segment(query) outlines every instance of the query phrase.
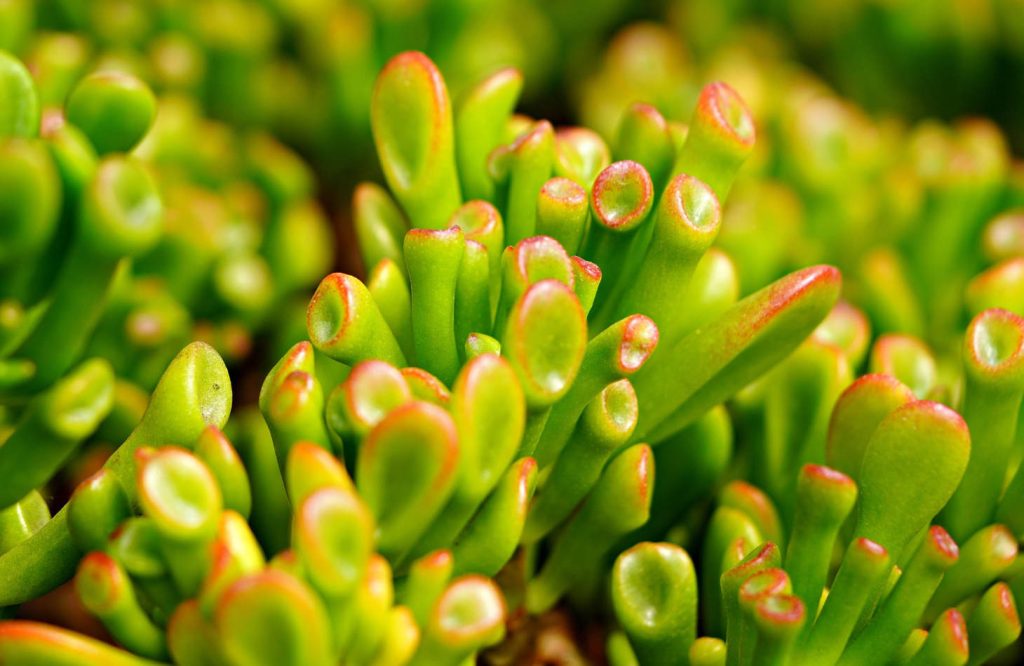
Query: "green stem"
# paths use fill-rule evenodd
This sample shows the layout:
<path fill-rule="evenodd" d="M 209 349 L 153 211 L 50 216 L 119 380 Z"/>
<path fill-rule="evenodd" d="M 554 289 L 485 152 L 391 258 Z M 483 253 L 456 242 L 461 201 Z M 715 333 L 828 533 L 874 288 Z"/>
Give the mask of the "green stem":
<path fill-rule="evenodd" d="M 579 577 L 581 571 L 580 560 L 599 560 L 618 538 L 645 522 L 649 514 L 650 491 L 653 479 L 653 464 L 650 446 L 636 445 L 626 450 L 611 462 L 579 512 L 554 544 L 553 549 L 539 574 L 527 584 L 526 605 L 530 612 L 540 612 L 550 608 Z"/>
<path fill-rule="evenodd" d="M 390 259 L 404 277 L 404 264 L 402 254 L 402 244 L 408 225 L 398 206 L 383 188 L 373 183 L 359 183 L 353 194 L 353 224 L 360 253 L 368 270 L 374 268 L 384 259 Z"/>
<path fill-rule="evenodd" d="M 455 321 L 455 331 L 454 335 L 459 351 L 463 348 L 470 334 L 474 332 L 491 330 L 491 316 L 488 251 L 481 243 L 467 239 L 465 250 L 459 269 L 455 293 L 454 315 Z"/>
<path fill-rule="evenodd" d="M 403 355 L 407 358 L 412 358 L 414 354 L 411 314 L 411 300 L 408 283 L 403 272 L 404 263 L 383 259 L 373 267 L 370 273 L 367 288 L 387 325 L 394 335 Z"/>
<path fill-rule="evenodd" d="M 961 666 L 967 662 L 969 654 L 967 627 L 962 615 L 958 610 L 950 608 L 946 611 L 936 620 L 923 643 L 913 658 L 907 662 L 907 666 Z"/>
<path fill-rule="evenodd" d="M 872 590 L 884 581 L 891 568 L 889 552 L 883 547 L 867 539 L 857 538 L 850 545 L 836 575 L 825 603 L 802 645 L 798 649 L 800 664 L 832 664 L 838 660 L 852 633 Z"/>
<path fill-rule="evenodd" d="M 753 663 L 765 666 L 789 666 L 792 662 L 792 657 L 797 639 L 807 619 L 807 612 L 800 598 L 790 595 L 774 595 L 760 601 L 755 607 L 753 612 L 758 634 Z"/>
<path fill-rule="evenodd" d="M 562 177 L 556 177 L 547 181 L 540 189 L 537 200 L 537 223 L 536 234 L 553 238 L 570 254 L 577 252 L 583 239 L 587 226 L 589 211 L 587 192 L 582 186 L 570 179 Z"/>
<path fill-rule="evenodd" d="M 525 399 L 509 363 L 495 354 L 472 359 L 462 370 L 453 388 L 450 408 L 459 436 L 459 467 L 458 478 L 451 499 L 411 552 L 412 558 L 440 548 L 450 546 L 502 478 L 520 447 L 525 425 Z"/>
<path fill-rule="evenodd" d="M 288 547 L 290 538 L 289 531 L 291 509 L 270 432 L 262 417 L 257 411 L 250 409 L 238 415 L 240 432 L 234 437 L 237 451 L 244 464 L 252 488 L 252 508 L 249 520 L 261 543 L 269 555 L 277 554 Z"/>
<path fill-rule="evenodd" d="M 453 542 L 452 551 L 455 561 L 455 574 L 476 573 L 494 577 L 512 557 L 521 540 L 528 513 L 529 504 L 537 484 L 537 467 L 533 458 L 523 458 L 511 465 L 499 483 L 467 525 Z"/>
<path fill-rule="evenodd" d="M 744 618 L 740 603 L 739 591 L 745 582 L 762 571 L 776 569 L 781 563 L 782 556 L 778 547 L 772 542 L 765 542 L 751 551 L 737 564 L 724 571 L 719 578 L 719 603 L 715 605 L 715 610 L 721 609 L 721 613 L 716 613 L 717 618 L 724 612 L 726 625 L 724 634 L 727 640 L 727 648 L 726 663 L 731 664 L 739 664 L 747 658 L 743 653 L 742 648 L 751 644 L 746 634 L 752 627 Z M 704 614 L 706 623 L 710 623 L 713 611 L 705 606 Z M 708 599 L 712 598 L 707 592 L 703 598 Z M 705 591 L 709 589 L 707 584 Z"/>
<path fill-rule="evenodd" d="M 506 243 L 511 245 L 535 235 L 537 222 L 537 196 L 540 189 L 551 176 L 554 163 L 554 133 L 551 124 L 546 121 L 539 121 L 529 131 L 520 136 L 510 148 L 508 156 L 508 195 L 505 213 Z"/>
<path fill-rule="evenodd" d="M 960 547 L 960 559 L 949 570 L 931 598 L 924 615 L 925 621 L 929 621 L 938 616 L 941 611 L 953 607 L 973 595 L 979 593 L 996 580 L 1014 563 L 1018 554 L 1018 544 L 1016 539 L 1004 526 L 996 524 L 979 530 Z"/>
<path fill-rule="evenodd" d="M 649 173 L 640 163 L 629 161 L 620 161 L 611 164 L 598 175 L 591 192 L 591 206 L 593 221 L 589 228 L 580 255 L 602 268 L 604 288 L 598 292 L 595 304 L 595 324 L 602 326 L 608 321 L 614 321 L 614 305 L 613 298 L 623 287 L 619 282 L 625 278 L 626 263 L 623 259 L 635 240 L 641 238 L 641 228 L 650 225 L 649 216 L 656 196 Z"/>
<path fill-rule="evenodd" d="M 970 639 L 970 655 L 968 663 L 970 666 L 983 664 L 1017 639 L 1021 632 L 1021 625 L 1013 595 L 1006 583 L 998 583 L 988 589 L 970 615 L 967 624 L 967 632 Z"/>
<path fill-rule="evenodd" d="M 517 69 L 505 68 L 494 73 L 473 87 L 456 107 L 454 124 L 456 156 L 461 185 L 467 199 L 492 199 L 494 186 L 487 172 L 487 158 L 490 152 L 501 143 L 510 116 L 523 87 L 523 76 Z"/>
<path fill-rule="evenodd" d="M 934 525 L 919 547 L 893 589 L 865 629 L 853 641 L 844 652 L 839 662 L 841 666 L 869 665 L 885 659 L 888 655 L 894 657 L 920 621 L 929 600 L 936 590 L 944 574 L 959 558 L 959 550 L 956 544 L 943 528 Z"/>
<path fill-rule="evenodd" d="M 629 380 L 623 379 L 608 385 L 586 408 L 567 446 L 557 458 L 545 480 L 543 489 L 531 507 L 523 537 L 523 544 L 536 543 L 566 518 L 598 481 L 603 468 L 616 449 L 626 443 L 636 423 L 637 415 L 636 397 Z"/>
<path fill-rule="evenodd" d="M 0 508 L 7 507 L 19 500 L 32 489 L 42 486 L 57 472 L 80 442 L 92 433 L 109 412 L 113 403 L 114 379 L 113 372 L 108 363 L 101 359 L 93 359 L 83 363 L 46 392 L 35 398 L 27 408 L 25 414 L 0 448 L 0 478 L 5 479 L 0 491 Z"/>
<path fill-rule="evenodd" d="M 962 413 L 971 433 L 971 454 L 961 483 L 943 511 L 944 523 L 956 539 L 964 540 L 991 521 L 1003 486 L 1017 426 L 1017 418 L 1024 390 L 1024 320 L 1006 310 L 985 310 L 972 321 L 965 336 L 964 351 L 966 381 L 965 398 Z"/>
<path fill-rule="evenodd" d="M 703 89 L 690 122 L 687 137 L 678 154 L 674 169 L 675 173 L 685 173 L 700 179 L 711 187 L 720 202 L 726 201 L 728 193 L 740 167 L 753 151 L 756 133 L 754 120 L 745 103 L 733 89 L 721 82 L 713 82 Z"/>
<path fill-rule="evenodd" d="M 114 559 L 102 552 L 94 552 L 85 557 L 80 564 L 75 580 L 75 588 L 85 607 L 100 619 L 105 627 L 113 634 L 119 643 L 133 652 L 152 659 L 167 659 L 167 648 L 163 632 L 156 627 L 140 606 L 135 597 L 131 581 L 125 571 Z"/>
<path fill-rule="evenodd" d="M 678 340 L 684 311 L 693 305 L 682 301 L 699 261 L 718 234 L 721 215 L 718 201 L 709 187 L 695 178 L 681 174 L 672 180 L 661 197 L 654 219 L 653 236 L 636 275 L 632 276 L 616 306 L 616 313 L 637 312 L 647 315 L 657 322 L 668 345 Z"/>
<path fill-rule="evenodd" d="M 827 579 L 837 535 L 843 523 L 853 508 L 857 495 L 857 487 L 849 477 L 825 467 L 814 465 L 807 465 L 802 468 L 797 485 L 796 508 L 791 539 L 786 555 L 785 566 L 793 580 L 793 593 L 802 599 L 806 608 L 817 608 Z"/>
<path fill-rule="evenodd" d="M 570 437 L 587 405 L 598 396 L 605 387 L 640 370 L 655 351 L 659 341 L 659 331 L 652 320 L 642 315 L 631 315 L 614 324 L 593 338 L 587 345 L 584 356 L 575 380 L 564 396 L 553 406 L 536 451 L 537 461 L 543 471 L 555 463 Z"/>
<path fill-rule="evenodd" d="M 751 576 L 739 587 L 738 596 L 741 613 L 738 634 L 728 637 L 730 642 L 737 644 L 736 648 L 728 651 L 727 659 L 732 659 L 732 663 L 748 666 L 755 663 L 755 655 L 757 651 L 758 630 L 756 617 L 759 605 L 769 598 L 780 595 L 791 595 L 791 583 L 788 575 L 783 570 L 769 567 Z"/>
<path fill-rule="evenodd" d="M 432 230 L 414 229 L 406 235 L 404 247 L 406 266 L 409 273 L 411 293 L 411 308 L 413 335 L 417 363 L 447 384 L 454 380 L 459 368 L 458 346 L 463 342 L 456 339 L 455 310 L 458 279 L 465 248 L 464 234 L 460 228 L 453 227 L 446 230 Z"/>
<path fill-rule="evenodd" d="M 419 627 L 426 626 L 432 609 L 452 578 L 454 562 L 451 550 L 440 550 L 420 558 L 411 565 L 408 575 L 400 584 L 396 596 L 399 601 L 409 608 Z"/>

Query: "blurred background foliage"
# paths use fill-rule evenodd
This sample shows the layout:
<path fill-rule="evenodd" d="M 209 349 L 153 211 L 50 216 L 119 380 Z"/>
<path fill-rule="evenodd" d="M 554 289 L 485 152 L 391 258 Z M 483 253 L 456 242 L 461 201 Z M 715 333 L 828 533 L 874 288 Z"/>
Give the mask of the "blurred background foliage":
<path fill-rule="evenodd" d="M 515 66 L 525 74 L 523 112 L 560 123 L 589 125 L 610 138 L 626 103 L 649 101 L 669 119 L 685 120 L 702 84 L 713 77 L 727 79 L 749 100 L 763 126 L 772 122 L 772 111 L 795 101 L 777 79 L 802 77 L 806 87 L 828 85 L 840 96 L 845 115 L 910 122 L 980 115 L 999 123 L 1012 145 L 1024 146 L 1024 122 L 1014 112 L 1024 101 L 1024 3 L 1019 0 L 845 0 L 824 2 L 729 0 L 626 1 L 392 0 L 92 0 L 1 0 L 0 46 L 25 58 L 36 75 L 45 104 L 59 104 L 80 74 L 93 69 L 122 68 L 147 79 L 169 107 L 191 99 L 211 117 L 243 130 L 266 130 L 307 158 L 320 178 L 322 197 L 330 209 L 344 216 L 354 181 L 376 175 L 367 115 L 375 73 L 388 58 L 401 50 L 424 50 L 439 64 L 455 96 L 498 67 Z M 342 263 L 355 259 L 352 252 L 342 252 Z M 830 114 L 815 112 L 824 124 Z"/>

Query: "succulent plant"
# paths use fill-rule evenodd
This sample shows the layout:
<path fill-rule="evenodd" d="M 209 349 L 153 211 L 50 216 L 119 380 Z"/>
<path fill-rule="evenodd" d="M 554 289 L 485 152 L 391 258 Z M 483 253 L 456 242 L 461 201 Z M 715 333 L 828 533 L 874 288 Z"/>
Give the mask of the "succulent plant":
<path fill-rule="evenodd" d="M 6 603 L 24 602 L 67 578 L 80 552 L 100 548 L 83 560 L 76 578 L 80 597 L 124 645 L 154 659 L 176 652 L 174 634 L 160 631 L 181 603 L 210 586 L 234 600 L 214 561 L 218 528 L 247 533 L 240 518 L 247 509 L 265 549 L 322 594 L 327 618 L 284 622 L 314 636 L 301 642 L 313 661 L 351 649 L 367 660 L 381 644 L 348 646 L 353 605 L 344 603 L 365 574 L 390 586 L 391 570 L 406 580 L 401 592 L 423 636 L 414 660 L 455 662 L 502 637 L 505 604 L 487 579 L 509 562 L 523 538 L 531 497 L 538 484 L 545 507 L 529 528 L 530 552 L 543 540 L 552 550 L 536 573 L 526 572 L 525 604 L 532 611 L 546 610 L 580 580 L 579 557 L 602 553 L 648 518 L 655 456 L 644 438 L 665 439 L 786 356 L 826 315 L 838 293 L 838 274 L 826 266 L 799 272 L 739 303 L 717 283 L 727 259 L 702 271 L 700 261 L 718 229 L 718 201 L 753 143 L 753 122 L 736 95 L 721 83 L 710 87 L 680 148 L 656 111 L 646 108 L 624 135 L 623 155 L 654 155 L 657 187 L 646 167 L 633 160 L 611 161 L 611 151 L 594 135 L 511 117 L 520 77 L 506 70 L 478 85 L 454 117 L 442 77 L 425 55 L 407 52 L 392 60 L 378 79 L 372 114 L 382 165 L 399 204 L 381 189 L 365 185 L 356 201 L 361 245 L 378 261 L 367 286 L 351 275 L 330 274 L 313 295 L 307 316 L 310 341 L 295 345 L 268 375 L 258 402 L 270 436 L 252 438 L 253 449 L 236 456 L 218 432 L 230 407 L 222 364 L 210 348 L 189 346 L 166 371 L 140 424 L 99 472 L 81 485 L 66 509 L 0 558 Z M 237 564 L 225 565 L 241 582 L 242 607 L 258 613 L 262 596 L 304 597 L 301 584 Z M 248 660 L 271 655 L 233 642 L 267 638 L 227 610 L 218 644 L 227 659 Z M 473 610 L 483 613 L 480 641 L 445 633 Z M 609 282 L 594 262 L 573 256 L 553 237 L 535 234 L 550 226 L 577 250 L 616 268 Z M 469 174 L 491 198 L 462 203 L 462 174 Z M 319 478 L 337 491 L 320 508 L 306 496 Z M 670 396 L 658 387 L 679 368 L 699 359 L 691 376 L 677 377 Z M 453 620 L 431 620 L 443 603 L 449 577 Z M 689 293 L 708 307 L 688 314 L 676 304 Z M 287 541 L 273 519 L 293 515 Z M 648 365 L 661 341 L 663 370 Z M 587 314 L 602 324 L 603 331 L 588 333 Z M 317 634 L 323 622 L 334 626 L 333 639 Z M 198 635 L 202 617 L 182 621 Z M 671 177 L 676 161 L 693 173 Z M 258 564 L 260 547 L 240 559 Z M 244 592 L 260 579 L 268 592 Z M 379 574 L 366 568 L 376 549 Z M 152 450 L 151 441 L 185 447 Z M 150 548 L 135 562 L 134 548 Z"/>
<path fill-rule="evenodd" d="M 827 262 L 843 270 L 846 286 L 843 296 L 868 316 L 875 334 L 898 333 L 918 336 L 943 357 L 955 355 L 959 336 L 967 323 L 962 292 L 970 279 L 992 263 L 1010 258 L 1021 199 L 1018 161 L 1010 153 L 1007 131 L 985 118 L 967 118 L 946 125 L 933 120 L 912 123 L 875 120 L 853 101 L 839 97 L 821 80 L 786 55 L 785 46 L 762 31 L 727 30 L 718 49 L 701 50 L 699 39 L 684 41 L 667 26 L 645 23 L 625 27 L 611 42 L 599 67 L 580 82 L 580 116 L 609 136 L 635 101 L 657 105 L 671 122 L 684 120 L 705 79 L 728 79 L 749 104 L 762 139 L 746 167 L 739 174 L 715 244 L 734 260 L 743 295 L 807 262 Z M 703 37 L 713 34 L 710 15 L 699 23 Z M 697 7 L 706 3 L 689 2 L 681 9 Z"/>
<path fill-rule="evenodd" d="M 624 634 L 615 634 L 614 663 L 839 663 L 982 663 L 1016 640 L 1021 631 L 1017 608 L 1010 586 L 999 579 L 1012 579 L 1019 546 L 1011 528 L 996 522 L 1016 501 L 1014 492 L 1001 489 L 1008 465 L 999 449 L 1015 428 L 991 415 L 979 416 L 974 400 L 1014 421 L 1021 403 L 1012 377 L 1024 338 L 1024 320 L 1004 310 L 989 309 L 975 317 L 965 335 L 963 417 L 944 405 L 921 399 L 891 374 L 868 374 L 847 385 L 836 401 L 814 458 L 795 471 L 792 456 L 786 470 L 797 482 L 770 495 L 739 480 L 723 486 L 703 539 L 700 606 L 707 637 L 695 642 L 699 600 L 690 556 L 677 544 L 642 542 L 618 556 L 611 582 L 614 608 Z M 788 421 L 807 419 L 815 404 L 803 403 L 803 414 L 764 409 L 766 434 Z M 786 374 L 787 366 L 803 363 L 798 352 L 772 373 L 790 384 L 813 375 Z M 791 527 L 787 536 L 779 532 L 780 518 Z M 772 441 L 767 437 L 749 444 L 763 447 Z M 774 392 L 785 388 L 768 376 Z M 981 483 L 986 473 L 1001 478 Z"/>
<path fill-rule="evenodd" d="M 233 363 L 249 354 L 255 336 L 268 328 L 269 313 L 308 289 L 330 267 L 333 255 L 328 222 L 313 196 L 313 175 L 297 156 L 266 134 L 240 132 L 202 117 L 189 99 L 167 95 L 157 99 L 146 83 L 114 66 L 64 72 L 60 97 L 47 89 L 49 71 L 33 60 L 33 75 L 16 57 L 3 54 L 5 105 L 4 184 L 11 207 L 5 214 L 3 262 L 5 278 L 2 291 L 5 376 L 33 363 L 33 380 L 6 379 L 5 384 L 20 382 L 21 391 L 37 391 L 53 382 L 82 351 L 109 359 L 120 378 L 149 391 L 175 353 L 194 336 L 210 341 Z M 62 42 L 39 46 L 62 54 Z M 285 349 L 294 334 L 281 330 Z M 62 345 L 54 344 L 55 331 L 62 331 Z M 43 309 L 39 303 L 48 298 L 53 304 Z"/>
<path fill-rule="evenodd" d="M 0 524 L 0 662 L 20 664 L 407 664 L 526 663 L 695 664 L 972 664 L 1011 659 L 1019 652 L 1024 486 L 1018 418 L 1024 393 L 1024 312 L 1019 174 L 1000 129 L 985 121 L 906 126 L 873 120 L 794 66 L 770 38 L 719 47 L 744 8 L 687 2 L 679 12 L 703 12 L 692 60 L 677 36 L 652 23 L 626 29 L 588 76 L 566 70 L 593 128 L 562 127 L 515 112 L 529 84 L 521 70 L 482 65 L 522 57 L 527 75 L 550 76 L 548 49 L 579 56 L 622 6 L 613 0 L 577 16 L 561 7 L 496 7 L 488 23 L 480 5 L 183 3 L 144 9 L 106 0 L 85 11 L 65 2 L 0 2 L 0 42 L 26 59 L 0 52 Z M 330 271 L 328 224 L 314 196 L 353 162 L 327 158 L 343 136 L 358 157 L 357 126 L 368 123 L 386 185 L 357 184 L 350 215 L 366 276 Z M 276 361 L 257 392 L 227 368 L 245 357 L 254 341 Z M 534 52 L 503 52 L 521 26 L 539 30 Z M 297 145 L 319 167 L 317 174 L 266 129 Z M 84 441 L 122 442 L 107 451 L 76 453 Z M 69 500 L 53 496 L 54 478 L 74 481 Z M 553 46 L 543 25 L 574 38 Z M 37 25 L 80 33 L 32 32 Z"/>
<path fill-rule="evenodd" d="M 66 82 L 72 88 L 61 108 L 42 103 L 38 71 L 31 73 L 16 57 L 0 52 L 0 76 L 5 117 L 0 132 L 0 179 L 4 202 L 0 216 L 0 436 L 4 443 L 0 464 L 9 482 L 0 503 L 12 531 L 5 552 L 39 527 L 36 518 L 50 515 L 38 489 L 58 508 L 65 491 L 102 462 L 114 444 L 127 438 L 142 417 L 156 380 L 183 345 L 194 336 L 209 339 L 234 363 L 248 354 L 255 334 L 266 329 L 270 308 L 282 306 L 330 264 L 326 221 L 311 197 L 311 176 L 298 159 L 270 138 L 255 136 L 246 141 L 252 153 L 232 170 L 216 166 L 215 182 L 206 182 L 204 154 L 178 145 L 202 121 L 185 107 L 157 98 L 137 77 L 106 69 Z M 295 260 L 296 249 L 309 248 L 301 262 Z M 274 211 L 262 209 L 272 199 Z"/>

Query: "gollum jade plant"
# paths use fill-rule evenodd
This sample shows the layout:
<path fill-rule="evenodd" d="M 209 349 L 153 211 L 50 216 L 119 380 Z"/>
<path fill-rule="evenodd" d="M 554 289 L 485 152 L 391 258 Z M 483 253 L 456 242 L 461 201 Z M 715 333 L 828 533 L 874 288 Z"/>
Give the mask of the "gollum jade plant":
<path fill-rule="evenodd" d="M 311 199 L 312 177 L 296 158 L 267 137 L 250 136 L 244 158 L 236 164 L 210 163 L 217 159 L 199 149 L 183 149 L 181 132 L 222 134 L 177 102 L 159 99 L 137 78 L 115 71 L 98 71 L 68 82 L 67 100 L 60 108 L 42 104 L 37 81 L 19 59 L 0 51 L 0 331 L 0 469 L 5 481 L 0 497 L 0 520 L 8 531 L 1 550 L 6 551 L 49 519 L 49 508 L 38 490 L 55 478 L 51 492 L 75 474 L 69 468 L 127 436 L 143 415 L 150 391 L 171 358 L 193 335 L 211 338 L 230 360 L 246 353 L 251 332 L 265 323 L 268 310 L 317 280 L 330 262 L 325 219 Z M 200 305 L 198 295 L 217 294 Z M 78 454 L 86 440 L 92 447 Z"/>
<path fill-rule="evenodd" d="M 820 436 L 792 437 L 778 450 L 770 433 L 782 430 L 803 435 L 807 424 L 798 422 L 818 411 L 815 392 L 824 393 L 831 361 L 809 350 L 822 344 L 813 338 L 765 380 L 763 390 L 790 394 L 780 400 L 763 399 L 763 433 L 749 454 L 778 459 L 786 474 L 765 476 L 763 489 L 738 479 L 722 487 L 700 546 L 700 580 L 688 553 L 676 544 L 643 542 L 619 554 L 611 578 L 611 600 L 621 629 L 610 636 L 607 650 L 612 664 L 982 664 L 1016 640 L 1021 630 L 1014 592 L 1023 592 L 1018 558 L 1024 478 L 1020 471 L 1006 479 L 1024 383 L 1024 318 L 996 307 L 981 312 L 969 324 L 963 343 L 962 417 L 947 406 L 921 398 L 892 374 L 870 373 L 851 383 L 843 360 L 838 364 L 848 386 L 838 397 Z M 883 337 L 872 351 L 872 366 L 895 352 Z M 698 597 L 706 636 L 697 638 Z M 908 357 L 893 363 L 914 365 L 913 351 L 897 350 Z M 833 559 L 841 552 L 834 574 Z"/>
<path fill-rule="evenodd" d="M 31 530 L 47 507 L 35 491 L 57 474 L 59 486 L 74 473 L 61 470 L 68 461 L 87 460 L 127 436 L 143 414 L 148 395 L 171 358 L 193 336 L 210 340 L 230 362 L 247 355 L 254 331 L 266 329 L 269 312 L 314 285 L 330 263 L 328 222 L 312 199 L 312 176 L 299 159 L 265 135 L 238 136 L 202 118 L 182 99 L 157 99 L 141 80 L 119 71 L 104 70 L 66 79 L 66 103 L 48 107 L 39 92 L 47 72 L 32 74 L 19 59 L 0 51 L 0 323 L 0 466 L 9 480 L 0 501 L 1 519 Z M 189 147 L 189 141 L 201 137 L 204 147 Z M 241 154 L 224 159 L 234 145 Z M 80 459 L 74 453 L 88 440 Z"/>
<path fill-rule="evenodd" d="M 731 260 L 711 248 L 732 178 L 754 144 L 754 124 L 742 101 L 723 83 L 706 87 L 687 130 L 667 124 L 652 107 L 636 106 L 625 118 L 612 150 L 594 133 L 511 115 L 521 83 L 515 71 L 501 71 L 471 90 L 453 112 L 441 74 L 422 53 L 394 57 L 378 78 L 372 109 L 374 136 L 391 192 L 364 184 L 355 195 L 355 220 L 370 279 L 335 273 L 324 278 L 307 308 L 308 341 L 295 345 L 269 373 L 258 400 L 265 431 L 229 424 L 230 380 L 219 356 L 202 342 L 185 347 L 166 370 L 139 425 L 99 472 L 81 484 L 59 514 L 5 540 L 0 562 L 0 605 L 18 605 L 73 577 L 75 592 L 125 650 L 25 620 L 0 623 L 0 659 L 14 663 L 138 663 L 169 658 L 184 664 L 461 664 L 500 641 L 519 610 L 542 614 L 564 597 L 601 600 L 605 558 L 619 554 L 611 573 L 611 600 L 621 631 L 610 634 L 608 655 L 614 663 L 873 663 L 878 654 L 925 663 L 964 663 L 959 658 L 984 661 L 1020 631 L 1006 578 L 1017 551 L 1012 521 L 1024 484 L 1015 480 L 1002 495 L 990 481 L 1007 463 L 1023 381 L 1024 321 L 1001 310 L 985 310 L 967 331 L 964 420 L 946 406 L 920 399 L 893 375 L 870 374 L 841 391 L 868 348 L 863 315 L 837 303 L 840 275 L 827 265 L 797 271 L 739 301 Z M 744 458 L 763 489 L 739 480 L 724 486 L 706 529 L 688 520 L 730 466 L 741 471 Z M 677 542 L 700 536 L 700 586 L 691 559 L 679 545 L 650 543 L 675 524 Z M 731 420 L 720 403 L 730 398 L 751 445 L 733 456 Z M 881 340 L 871 354 L 883 370 L 903 367 Z M 702 593 L 703 638 L 695 641 L 698 587 Z M 18 470 L 39 466 L 38 452 L 26 452 Z M 971 457 L 969 425 L 986 454 Z M 836 547 L 846 550 L 835 576 L 830 565 Z M 953 536 L 930 524 L 938 513 Z"/>
<path fill-rule="evenodd" d="M 911 123 L 871 118 L 865 110 L 830 90 L 826 83 L 801 67 L 779 43 L 760 32 L 729 30 L 729 38 L 708 51 L 699 48 L 700 40 L 715 36 L 709 20 L 692 20 L 675 27 L 644 22 L 625 27 L 611 39 L 600 67 L 580 82 L 578 114 L 587 125 L 609 133 L 635 99 L 656 105 L 670 121 L 685 119 L 701 81 L 718 78 L 733 81 L 759 122 L 758 146 L 732 188 L 715 246 L 727 252 L 736 265 L 743 295 L 810 261 L 833 264 L 844 272 L 844 297 L 869 316 L 874 334 L 913 334 L 931 345 L 955 368 L 959 341 L 967 321 L 963 292 L 970 278 L 993 263 L 1020 257 L 1023 195 L 1020 160 L 1012 155 L 1006 129 L 985 118 L 966 118 L 950 124 L 933 120 Z M 850 58 L 862 72 L 873 71 L 857 58 Z"/>
<path fill-rule="evenodd" d="M 286 308 L 302 312 L 311 289 L 332 263 L 331 233 L 326 217 L 314 199 L 313 172 L 294 154 L 265 133 L 239 131 L 202 117 L 191 99 L 172 95 L 156 97 L 147 85 L 116 63 L 97 62 L 93 70 L 84 64 L 60 75 L 41 64 L 69 50 L 65 41 L 40 38 L 33 52 L 32 70 L 10 54 L 0 53 L 0 93 L 6 116 L 3 129 L 2 186 L 5 203 L 0 239 L 0 347 L 7 394 L 16 389 L 28 396 L 54 380 L 56 369 L 36 368 L 34 381 L 21 382 L 14 374 L 42 362 L 53 366 L 85 356 L 101 356 L 111 362 L 119 380 L 116 398 L 132 393 L 141 404 L 177 351 L 193 337 L 209 341 L 232 364 L 248 355 L 254 335 L 271 329 L 286 341 L 281 351 L 302 336 L 275 325 L 271 313 Z M 34 328 L 37 334 L 65 329 L 66 346 L 43 340 L 17 342 Z M 34 324 L 45 309 L 61 322 Z"/>
<path fill-rule="evenodd" d="M 0 198 L 0 392 L 0 467 L 3 471 L 4 489 L 0 496 L 0 521 L 4 526 L 4 551 L 32 533 L 49 518 L 49 509 L 36 489 L 48 482 L 85 438 L 92 434 L 114 408 L 116 388 L 112 365 L 102 357 L 81 360 L 103 310 L 103 302 L 129 260 L 153 248 L 162 231 L 161 203 L 152 176 L 138 161 L 119 153 L 135 146 L 149 127 L 156 105 L 151 93 L 135 81 L 87 84 L 77 89 L 65 108 L 68 123 L 59 118 L 45 124 L 40 138 L 40 109 L 31 77 L 20 61 L 0 51 Z M 113 154 L 98 158 L 96 145 Z"/>
<path fill-rule="evenodd" d="M 371 184 L 359 189 L 355 206 L 361 245 L 372 272 L 367 284 L 342 273 L 325 277 L 308 308 L 309 341 L 295 345 L 269 374 L 258 401 L 271 437 L 252 437 L 237 453 L 220 432 L 230 411 L 230 382 L 219 356 L 204 344 L 189 345 L 172 363 L 157 386 L 142 421 L 101 470 L 81 485 L 66 508 L 11 537 L 0 561 L 0 604 L 11 605 L 36 597 L 71 577 L 83 602 L 123 646 L 146 658 L 195 663 L 458 663 L 502 638 L 506 619 L 505 600 L 490 580 L 522 545 L 526 608 L 533 613 L 549 608 L 590 572 L 573 564 L 601 554 L 648 519 L 656 457 L 647 442 L 663 443 L 789 354 L 826 315 L 839 295 L 839 273 L 828 267 L 806 268 L 736 304 L 735 276 L 725 255 L 707 252 L 718 230 L 720 201 L 754 142 L 754 125 L 741 100 L 723 83 L 707 87 L 687 134 L 672 131 L 654 109 L 640 106 L 624 125 L 614 155 L 597 135 L 582 129 L 560 130 L 510 114 L 522 81 L 515 71 L 501 71 L 474 89 L 453 115 L 444 82 L 427 57 L 409 52 L 393 59 L 379 77 L 371 115 L 381 160 L 395 199 Z M 41 625 L 10 622 L 0 629 L 2 654 L 17 661 L 134 661 L 127 653 Z M 38 451 L 25 450 L 17 469 L 50 464 Z"/>

